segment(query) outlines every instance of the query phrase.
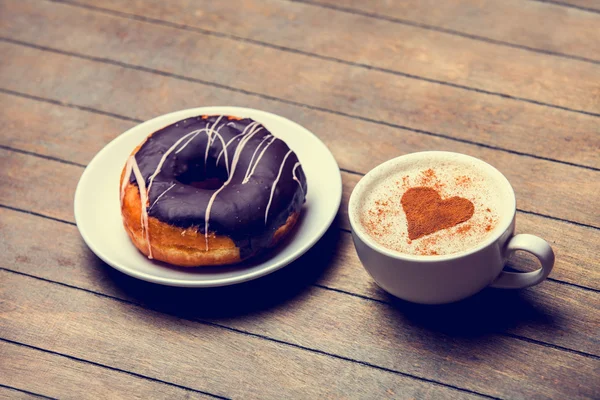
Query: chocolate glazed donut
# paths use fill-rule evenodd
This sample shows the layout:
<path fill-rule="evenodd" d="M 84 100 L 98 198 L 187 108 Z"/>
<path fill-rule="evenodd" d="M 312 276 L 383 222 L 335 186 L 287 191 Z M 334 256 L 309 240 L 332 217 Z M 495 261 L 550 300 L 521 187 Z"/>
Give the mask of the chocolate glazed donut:
<path fill-rule="evenodd" d="M 296 155 L 282 140 L 275 137 L 261 124 L 253 120 L 224 116 L 198 116 L 177 122 L 151 134 L 132 154 L 126 164 L 121 177 L 121 204 L 124 226 L 135 246 L 146 256 L 180 266 L 192 266 L 230 264 L 246 259 L 274 245 L 287 235 L 298 219 L 307 191 L 306 177 Z"/>

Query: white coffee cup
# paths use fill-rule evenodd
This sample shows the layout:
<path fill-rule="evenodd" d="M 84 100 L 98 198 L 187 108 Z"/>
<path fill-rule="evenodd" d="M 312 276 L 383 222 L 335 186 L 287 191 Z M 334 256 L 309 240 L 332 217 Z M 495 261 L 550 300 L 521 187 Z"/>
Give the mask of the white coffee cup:
<path fill-rule="evenodd" d="M 536 236 L 528 234 L 514 234 L 516 209 L 516 202 L 514 192 L 508 180 L 494 167 L 476 158 L 461 154 L 437 151 L 430 151 L 404 155 L 388 161 L 376 167 L 364 176 L 358 183 L 351 194 L 349 202 L 349 216 L 355 248 L 363 265 L 378 285 L 391 294 L 408 301 L 427 304 L 436 304 L 452 302 L 471 296 L 486 287 L 513 289 L 524 288 L 539 284 L 548 276 L 553 267 L 555 257 L 552 249 L 546 241 Z M 376 180 L 400 164 L 420 160 L 445 160 L 450 156 L 456 159 L 466 161 L 489 176 L 493 176 L 496 183 L 505 195 L 499 223 L 490 236 L 472 248 L 452 254 L 444 255 L 414 255 L 402 253 L 385 247 L 374 240 L 366 231 L 360 220 L 360 206 L 363 197 Z M 512 272 L 502 271 L 509 255 L 518 249 L 532 254 L 540 260 L 541 268 L 531 272 Z"/>

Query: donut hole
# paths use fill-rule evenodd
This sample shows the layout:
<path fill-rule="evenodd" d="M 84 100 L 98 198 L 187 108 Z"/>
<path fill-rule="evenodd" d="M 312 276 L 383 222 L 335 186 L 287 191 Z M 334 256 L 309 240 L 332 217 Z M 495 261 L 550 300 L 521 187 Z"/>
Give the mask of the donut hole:
<path fill-rule="evenodd" d="M 226 170 L 224 174 L 220 169 L 206 169 L 203 164 L 194 164 L 186 166 L 183 171 L 176 176 L 176 180 L 182 184 L 205 190 L 216 190 L 222 187 L 224 183 L 227 179 Z"/>

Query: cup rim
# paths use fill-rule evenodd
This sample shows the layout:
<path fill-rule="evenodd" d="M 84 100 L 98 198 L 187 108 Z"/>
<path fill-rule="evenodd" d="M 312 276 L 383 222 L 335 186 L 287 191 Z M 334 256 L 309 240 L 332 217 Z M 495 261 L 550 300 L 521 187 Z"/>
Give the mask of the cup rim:
<path fill-rule="evenodd" d="M 352 230 L 352 233 L 360 238 L 362 242 L 375 251 L 391 258 L 399 260 L 426 263 L 433 263 L 456 260 L 473 254 L 489 246 L 495 242 L 510 228 L 516 214 L 516 199 L 514 190 L 506 177 L 496 168 L 490 164 L 478 158 L 461 153 L 445 151 L 424 151 L 409 153 L 393 158 L 378 165 L 365 174 L 354 187 L 350 196 L 348 207 L 348 216 Z M 378 171 L 394 164 L 400 159 L 419 158 L 425 157 L 429 155 L 440 155 L 457 156 L 470 160 L 487 168 L 506 184 L 510 196 L 512 215 L 504 220 L 500 226 L 496 228 L 496 232 L 484 241 L 473 247 L 459 252 L 443 255 L 412 255 L 389 249 L 381 245 L 360 229 L 356 229 L 359 225 L 358 216 L 358 212 L 353 212 L 359 208 L 354 207 L 362 187 L 368 180 L 368 178 Z"/>

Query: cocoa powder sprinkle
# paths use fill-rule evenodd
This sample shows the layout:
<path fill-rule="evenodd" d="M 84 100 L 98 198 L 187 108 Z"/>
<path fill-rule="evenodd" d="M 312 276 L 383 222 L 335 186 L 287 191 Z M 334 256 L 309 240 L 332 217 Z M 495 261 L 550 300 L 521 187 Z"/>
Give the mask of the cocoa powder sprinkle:
<path fill-rule="evenodd" d="M 461 226 L 457 229 L 457 233 L 461 234 L 465 234 L 469 231 L 471 230 L 472 226 L 469 224 Z"/>
<path fill-rule="evenodd" d="M 466 199 L 458 197 L 452 197 L 443 201 L 438 192 L 432 188 L 424 187 L 415 187 L 407 190 L 402 197 L 401 203 L 407 218 L 409 239 L 413 240 L 459 224 L 466 221 L 471 218 L 474 212 L 474 206 L 472 202 Z"/>
<path fill-rule="evenodd" d="M 389 194 L 381 193 L 371 204 L 361 218 L 364 227 L 369 234 L 381 243 L 389 243 L 392 249 L 400 249 L 409 244 L 412 254 L 427 255 L 447 254 L 444 246 L 448 240 L 472 241 L 472 237 L 482 236 L 494 229 L 498 221 L 497 217 L 492 210 L 475 197 L 473 202 L 469 200 L 481 181 L 476 177 L 464 175 L 448 177 L 449 181 L 441 181 L 434 168 L 429 168 L 412 175 L 400 175 L 389 182 Z M 396 217 L 406 221 L 406 229 L 399 232 Z M 475 208 L 482 211 L 473 221 L 469 221 L 475 214 Z M 445 229 L 449 230 L 439 235 L 435 233 Z M 442 198 L 448 191 L 452 197 Z"/>

